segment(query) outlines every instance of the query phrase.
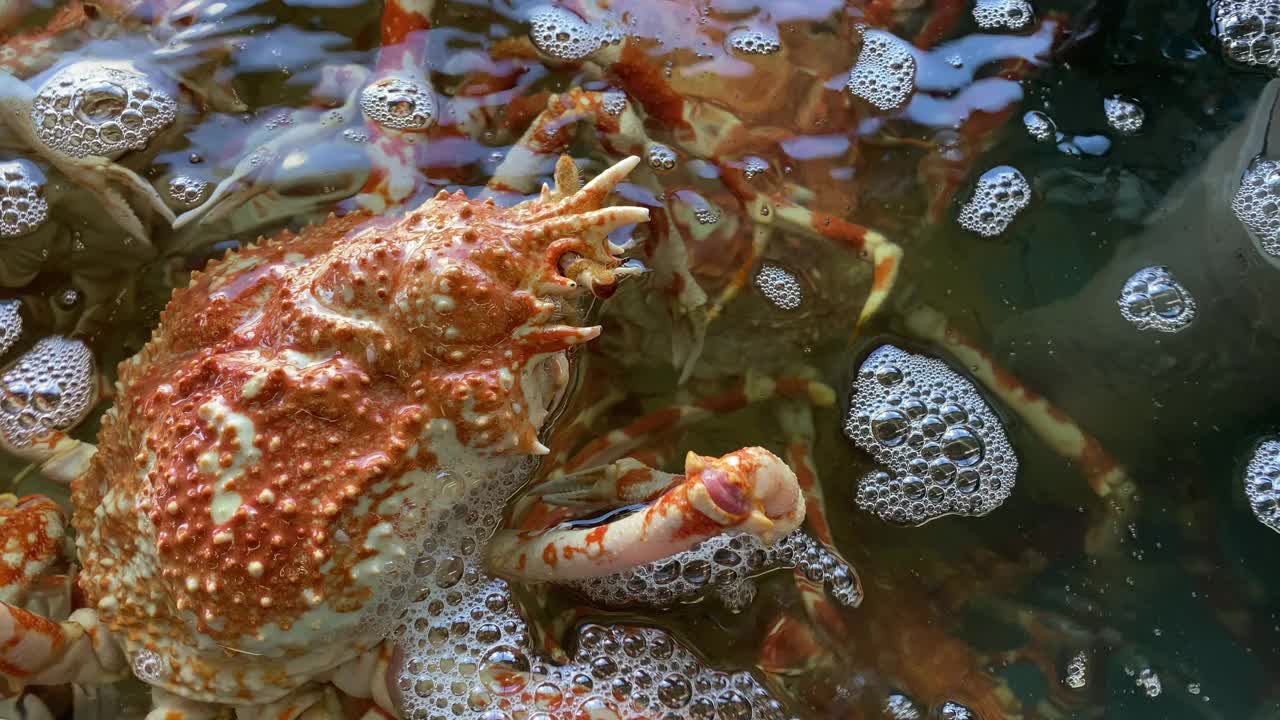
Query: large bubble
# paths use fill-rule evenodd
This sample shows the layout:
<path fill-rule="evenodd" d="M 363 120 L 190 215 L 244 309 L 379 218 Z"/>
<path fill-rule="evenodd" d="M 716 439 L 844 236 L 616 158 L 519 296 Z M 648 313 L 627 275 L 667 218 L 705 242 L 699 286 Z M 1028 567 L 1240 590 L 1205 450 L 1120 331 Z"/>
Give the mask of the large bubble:
<path fill-rule="evenodd" d="M 885 345 L 872 352 L 861 365 L 854 386 L 844 433 L 884 467 L 867 473 L 858 486 L 857 505 L 889 522 L 905 525 L 919 525 L 945 515 L 981 516 L 993 511 L 1009 497 L 1016 481 L 1018 460 L 1001 422 L 971 382 L 939 360 Z"/>
<path fill-rule="evenodd" d="M 423 83 L 407 78 L 392 76 L 383 78 L 365 87 L 361 94 L 361 106 L 366 116 L 383 127 L 395 130 L 420 130 L 428 127 L 435 122 L 436 112 L 435 100 L 431 89 Z"/>
<path fill-rule="evenodd" d="M 21 302 L 15 299 L 0 300 L 0 355 L 6 353 L 16 342 L 21 336 L 23 324 L 20 312 Z"/>
<path fill-rule="evenodd" d="M 620 41 L 618 33 L 597 28 L 570 11 L 556 6 L 546 5 L 535 8 L 529 15 L 530 29 L 530 38 L 537 49 L 549 57 L 564 61 L 575 61 L 585 58 L 601 48 L 604 44 Z"/>
<path fill-rule="evenodd" d="M 31 233 L 38 228 L 48 219 L 49 209 L 44 195 L 45 177 L 35 164 L 25 159 L 18 159 L 0 163 L 0 237 L 17 237 Z"/>
<path fill-rule="evenodd" d="M 1257 519 L 1272 530 L 1280 533 L 1280 437 L 1269 437 L 1258 444 L 1246 468 L 1244 483 L 1245 493 L 1250 507 Z"/>
<path fill-rule="evenodd" d="M 1237 217 L 1249 232 L 1255 243 L 1267 255 L 1280 258 L 1280 162 L 1257 157 L 1250 165 L 1243 177 L 1240 185 L 1232 200 L 1232 208 Z"/>
<path fill-rule="evenodd" d="M 40 340 L 33 348 L 22 355 L 0 375 L 0 431 L 7 446 L 14 448 L 29 448 L 51 431 L 68 429 L 78 423 L 91 408 L 95 395 L 96 375 L 92 353 L 81 340 L 52 336 Z"/>
<path fill-rule="evenodd" d="M 917 64 L 909 44 L 891 33 L 878 30 L 866 30 L 864 34 L 863 46 L 847 81 L 847 87 L 852 94 L 864 100 L 880 111 L 891 111 L 902 107 L 915 90 Z"/>
<path fill-rule="evenodd" d="M 98 61 L 82 61 L 67 66 L 48 79 L 36 93 L 30 116 L 39 138 L 49 148 L 73 157 L 98 156 L 115 157 L 129 150 L 141 150 L 176 117 L 176 100 L 152 83 L 145 74 L 130 66 L 104 64 Z"/>
<path fill-rule="evenodd" d="M 1005 231 L 1017 215 L 1029 205 L 1031 197 L 1030 187 L 1025 177 L 1015 167 L 999 166 L 983 174 L 976 185 L 973 196 L 962 208 L 958 218 L 962 227 L 986 237 L 997 236 Z"/>
<path fill-rule="evenodd" d="M 1151 266 L 1138 271 L 1125 283 L 1118 301 L 1122 316 L 1141 330 L 1153 330 L 1166 333 L 1175 333 L 1188 327 L 1196 316 L 1196 304 L 1193 297 L 1174 277 L 1167 267 Z"/>
<path fill-rule="evenodd" d="M 1023 29 L 1030 25 L 1034 18 L 1034 13 L 1030 3 L 1025 0 L 977 0 L 973 10 L 974 19 L 980 28 L 987 29 L 1006 28 L 1016 30 Z"/>
<path fill-rule="evenodd" d="M 1280 53 L 1276 48 L 1280 38 L 1280 6 L 1269 0 L 1212 0 L 1210 4 L 1214 20 L 1214 28 L 1221 44 L 1224 56 L 1235 62 L 1276 71 L 1280 66 Z"/>

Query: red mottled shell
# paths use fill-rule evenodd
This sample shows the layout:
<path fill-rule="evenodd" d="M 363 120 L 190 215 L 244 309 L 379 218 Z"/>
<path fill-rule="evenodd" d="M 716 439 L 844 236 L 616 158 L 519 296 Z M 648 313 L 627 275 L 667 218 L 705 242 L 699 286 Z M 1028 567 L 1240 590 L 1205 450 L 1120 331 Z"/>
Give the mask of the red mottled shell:
<path fill-rule="evenodd" d="M 111 629 L 138 647 L 183 647 L 212 657 L 271 626 L 288 630 L 300 615 L 318 604 L 338 613 L 357 612 L 369 601 L 370 590 L 350 580 L 351 569 L 372 554 L 363 542 L 371 529 L 403 508 L 379 506 L 414 469 L 429 470 L 440 462 L 422 436 L 427 423 L 444 419 L 462 444 L 478 453 L 531 452 L 538 448 L 520 386 L 522 369 L 534 354 L 559 351 L 595 333 L 545 324 L 560 306 L 537 295 L 566 285 L 547 246 L 571 232 L 598 234 L 605 221 L 594 215 L 578 229 L 566 225 L 564 216 L 598 207 L 604 193 L 568 198 L 555 194 L 509 209 L 455 195 L 438 197 L 396 222 L 360 214 L 330 219 L 295 236 L 286 234 L 216 262 L 174 294 L 151 341 L 138 356 L 120 365 L 118 403 L 104 418 L 99 451 L 86 474 L 73 483 L 74 523 L 79 533 L 82 590 Z M 176 669 L 162 683 L 199 692 L 202 681 Z M 303 643 L 278 649 L 285 657 L 312 651 Z M 601 273 L 618 264 L 604 249 Z M 215 674 L 208 665 L 193 674 Z"/>

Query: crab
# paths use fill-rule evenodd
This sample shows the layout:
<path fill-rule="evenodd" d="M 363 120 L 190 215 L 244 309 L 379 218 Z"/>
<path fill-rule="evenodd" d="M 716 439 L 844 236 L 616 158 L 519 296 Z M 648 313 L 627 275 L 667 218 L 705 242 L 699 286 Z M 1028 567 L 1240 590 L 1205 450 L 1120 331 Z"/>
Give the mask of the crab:
<path fill-rule="evenodd" d="M 359 212 L 269 240 L 212 264 L 172 299 L 150 344 L 122 366 L 116 403 L 104 421 L 97 450 L 73 442 L 52 448 L 42 470 L 71 481 L 83 607 L 58 624 L 13 604 L 5 604 L 5 677 L 22 684 L 111 681 L 131 671 L 153 686 L 156 711 L 165 717 L 213 717 L 219 705 L 235 705 L 250 716 L 275 717 L 325 702 L 316 684 L 329 680 L 386 701 L 391 632 L 410 599 L 407 582 L 435 523 L 469 507 L 467 490 L 495 500 L 481 478 L 493 477 L 501 494 L 521 478 L 521 459 L 546 453 L 536 434 L 567 380 L 565 351 L 596 337 L 600 328 L 567 325 L 579 294 L 608 295 L 625 273 L 606 237 L 615 228 L 648 220 L 641 207 L 603 207 L 604 198 L 640 160 L 631 157 L 581 187 L 572 162 L 560 163 L 555 190 L 511 209 L 443 193 L 394 222 Z M 805 516 L 795 474 L 763 448 L 747 448 L 718 459 L 691 455 L 684 474 L 646 513 L 588 529 L 499 534 L 489 545 L 507 576 L 579 578 L 654 560 L 728 530 L 747 532 L 768 543 L 792 531 Z"/>

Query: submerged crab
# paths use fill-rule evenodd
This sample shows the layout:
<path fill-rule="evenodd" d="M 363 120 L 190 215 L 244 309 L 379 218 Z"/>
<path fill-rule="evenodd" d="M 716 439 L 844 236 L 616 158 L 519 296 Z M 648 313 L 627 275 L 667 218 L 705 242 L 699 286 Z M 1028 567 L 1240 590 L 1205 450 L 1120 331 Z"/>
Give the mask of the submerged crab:
<path fill-rule="evenodd" d="M 572 326 L 575 298 L 585 292 L 607 296 L 624 272 L 606 236 L 616 228 L 647 220 L 647 210 L 631 207 L 602 208 L 604 198 L 639 160 L 632 157 L 579 188 L 576 168 L 566 160 L 557 171 L 558 189 L 510 209 L 443 193 L 396 221 L 355 214 L 264 242 L 213 264 L 173 297 L 148 347 L 121 367 L 118 401 L 103 423 L 99 449 L 64 443 L 43 469 L 72 479 L 81 587 L 88 605 L 59 625 L 15 605 L 3 604 L 3 674 L 14 683 L 105 682 L 132 671 L 154 687 L 157 717 L 210 717 L 225 703 L 278 717 L 282 707 L 301 712 L 321 700 L 310 683 L 332 679 L 354 694 L 387 700 L 388 638 L 411 599 L 413 568 L 438 525 L 482 501 L 501 502 L 523 475 L 523 458 L 547 452 L 537 433 L 568 381 L 566 350 L 597 337 L 599 328 Z M 686 474 L 649 511 L 589 530 L 562 529 L 549 534 L 500 536 L 506 574 L 520 577 L 530 556 L 543 568 L 530 577 L 580 578 L 662 558 L 729 528 L 750 532 L 769 542 L 795 528 L 805 514 L 794 474 L 767 450 L 748 448 L 718 459 L 690 456 Z"/>

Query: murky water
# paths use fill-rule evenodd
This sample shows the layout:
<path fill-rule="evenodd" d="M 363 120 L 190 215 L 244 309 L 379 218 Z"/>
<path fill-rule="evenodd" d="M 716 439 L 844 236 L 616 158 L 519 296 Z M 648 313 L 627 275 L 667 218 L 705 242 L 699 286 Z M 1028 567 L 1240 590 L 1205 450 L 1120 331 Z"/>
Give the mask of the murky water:
<path fill-rule="evenodd" d="M 418 717 L 770 717 L 1269 717 L 1280 715 L 1280 587 L 1269 552 L 1280 547 L 1280 457 L 1270 437 L 1280 430 L 1280 260 L 1280 90 L 1273 79 L 1280 27 L 1274 8 L 1251 0 L 1086 2 L 758 0 L 411 1 L 48 2 L 0 2 L 7 128 L 0 124 L 0 344 L 7 348 L 3 423 L 13 492 L 69 496 L 32 467 L 31 435 L 54 427 L 92 441 L 107 400 L 90 401 L 86 347 L 105 376 L 146 342 L 171 292 L 208 261 L 259 237 L 360 209 L 396 215 L 446 188 L 511 203 L 549 181 L 557 155 L 570 153 L 587 179 L 630 153 L 644 160 L 618 194 L 651 210 L 652 222 L 613 237 L 645 271 L 590 311 L 605 333 L 575 355 L 576 391 L 542 437 L 551 450 L 538 479 L 627 456 L 678 473 L 688 450 L 711 456 L 758 444 L 784 456 L 810 485 L 806 533 L 768 554 L 742 539 L 601 581 L 564 587 L 525 585 L 484 606 L 526 644 L 508 657 L 455 640 L 499 667 L 550 672 L 563 698 L 498 711 L 461 683 L 412 665 L 400 689 Z M 55 717 L 141 717 L 150 703 L 134 681 L 113 686 L 39 690 Z M 582 625 L 661 627 L 694 652 L 664 679 L 640 675 L 670 661 L 659 636 Z M 72 160 L 104 157 L 119 163 L 105 186 Z M 466 535 L 450 583 L 431 591 L 445 603 L 477 541 Z M 779 705 L 726 695 L 767 691 Z M 752 671 L 754 685 L 709 671 Z M 527 506 L 511 505 L 507 523 L 526 522 Z M 465 583 L 490 588 L 473 564 Z M 439 617 L 425 599 L 413 617 Z"/>

